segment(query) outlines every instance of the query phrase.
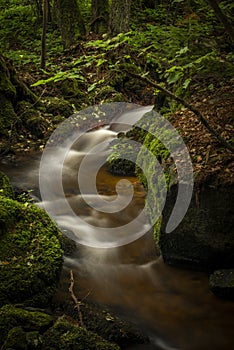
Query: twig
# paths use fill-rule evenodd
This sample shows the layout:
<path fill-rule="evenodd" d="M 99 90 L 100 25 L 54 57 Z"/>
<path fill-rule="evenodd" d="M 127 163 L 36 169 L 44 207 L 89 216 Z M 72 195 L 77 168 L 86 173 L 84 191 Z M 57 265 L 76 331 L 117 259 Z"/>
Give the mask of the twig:
<path fill-rule="evenodd" d="M 153 81 L 146 77 L 143 77 L 139 75 L 124 69 L 126 73 L 130 76 L 140 80 L 163 92 L 165 95 L 180 103 L 194 113 L 205 127 L 207 128 L 212 135 L 216 137 L 221 144 L 232 152 L 234 153 L 234 147 L 225 140 L 208 122 L 204 116 L 194 107 L 181 98 L 170 91 L 164 88 L 159 84 Z"/>
<path fill-rule="evenodd" d="M 92 293 L 93 289 L 89 290 L 87 294 L 82 298 L 81 302 L 82 302 L 87 299 L 88 296 Z"/>
<path fill-rule="evenodd" d="M 70 284 L 69 291 L 71 294 L 71 296 L 75 304 L 74 309 L 77 309 L 79 320 L 79 325 L 82 327 L 84 327 L 83 319 L 82 314 L 80 308 L 80 304 L 78 300 L 73 291 L 74 283 L 74 277 L 73 272 L 74 271 L 70 270 L 70 279 L 71 283 Z"/>

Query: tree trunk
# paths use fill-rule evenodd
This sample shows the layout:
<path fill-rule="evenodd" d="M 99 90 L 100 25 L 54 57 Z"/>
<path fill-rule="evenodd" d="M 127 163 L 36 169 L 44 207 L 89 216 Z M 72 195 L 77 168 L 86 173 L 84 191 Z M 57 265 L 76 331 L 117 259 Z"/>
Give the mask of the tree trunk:
<path fill-rule="evenodd" d="M 229 35 L 232 42 L 233 44 L 234 42 L 234 29 L 232 25 L 229 21 L 227 17 L 222 11 L 220 8 L 218 3 L 217 0 L 207 0 L 208 3 L 212 9 L 213 9 L 216 16 L 223 25 L 226 31 Z"/>
<path fill-rule="evenodd" d="M 43 0 L 43 26 L 42 30 L 41 45 L 41 68 L 44 69 L 46 64 L 46 33 L 47 29 L 48 15 L 48 0 Z"/>
<path fill-rule="evenodd" d="M 97 34 L 102 34 L 107 33 L 108 29 L 109 19 L 109 1 L 107 0 L 101 0 L 103 1 L 97 0 L 92 0 L 92 16 L 91 31 L 92 31 Z"/>
<path fill-rule="evenodd" d="M 0 54 L 0 106 L 1 104 L 0 113 L 0 136 L 7 136 L 9 131 L 11 127 L 17 120 L 17 115 L 15 111 L 18 100 L 19 101 L 25 100 L 33 103 L 37 100 L 37 97 L 29 90 L 25 84 L 18 79 L 16 72 L 13 66 L 9 63 L 5 57 Z"/>
<path fill-rule="evenodd" d="M 65 49 L 70 47 L 78 41 L 81 37 L 85 35 L 85 27 L 84 23 L 79 7 L 77 0 L 55 0 L 55 7 L 58 20 L 58 23 L 62 37 L 63 45 Z"/>
<path fill-rule="evenodd" d="M 124 33 L 129 31 L 130 12 L 131 6 L 131 0 L 113 0 L 112 2 L 110 20 L 110 24 L 109 29 L 111 36 L 115 36 L 120 33 Z"/>

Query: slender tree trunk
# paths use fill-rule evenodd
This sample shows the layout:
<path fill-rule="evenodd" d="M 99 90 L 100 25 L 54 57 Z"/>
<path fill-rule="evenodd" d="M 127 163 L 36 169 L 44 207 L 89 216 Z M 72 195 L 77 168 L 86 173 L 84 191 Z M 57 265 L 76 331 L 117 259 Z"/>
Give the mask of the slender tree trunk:
<path fill-rule="evenodd" d="M 47 29 L 48 15 L 48 0 L 43 0 L 43 26 L 42 30 L 41 45 L 41 68 L 44 69 L 46 64 L 46 33 Z"/>
<path fill-rule="evenodd" d="M 58 20 L 58 24 L 60 29 L 61 34 L 64 48 L 68 48 L 75 44 L 83 36 L 84 36 L 86 31 L 84 23 L 77 0 L 55 0 L 55 8 Z"/>
<path fill-rule="evenodd" d="M 101 0 L 103 1 L 97 0 L 92 0 L 92 16 L 91 31 L 95 32 L 97 34 L 103 34 L 108 32 L 109 16 L 109 1 L 107 0 Z"/>
<path fill-rule="evenodd" d="M 222 11 L 220 8 L 218 3 L 217 0 L 207 0 L 207 1 L 210 6 L 214 11 L 216 16 L 223 25 L 226 31 L 229 35 L 232 42 L 233 44 L 234 42 L 234 28 L 230 22 L 229 21 L 227 17 Z"/>
<path fill-rule="evenodd" d="M 110 19 L 110 23 L 109 30 L 111 35 L 114 36 L 120 33 L 124 33 L 129 31 L 129 27 L 131 4 L 131 0 L 112 0 L 111 12 Z"/>

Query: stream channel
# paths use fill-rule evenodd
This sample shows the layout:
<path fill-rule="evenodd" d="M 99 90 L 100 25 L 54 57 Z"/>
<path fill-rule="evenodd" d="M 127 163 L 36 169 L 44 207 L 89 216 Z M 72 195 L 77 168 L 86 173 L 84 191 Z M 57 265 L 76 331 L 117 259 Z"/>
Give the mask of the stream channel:
<path fill-rule="evenodd" d="M 85 298 L 90 301 L 104 305 L 110 310 L 124 319 L 133 322 L 137 327 L 150 336 L 152 345 L 135 346 L 131 349 L 206 350 L 232 350 L 234 345 L 234 303 L 217 298 L 208 290 L 208 274 L 200 272 L 180 269 L 165 265 L 159 253 L 155 247 L 152 230 L 143 235 L 141 233 L 147 223 L 142 221 L 142 228 L 138 223 L 135 234 L 132 238 L 132 242 L 116 247 L 109 236 L 110 248 L 98 247 L 98 238 L 95 232 L 95 227 L 116 227 L 125 225 L 141 212 L 144 206 L 145 193 L 143 188 L 135 177 L 127 177 L 125 181 L 119 183 L 122 188 L 122 194 L 128 193 L 131 182 L 134 190 L 131 202 L 125 209 L 111 213 L 95 210 L 86 203 L 86 194 L 93 204 L 96 200 L 97 194 L 90 193 L 89 187 L 91 167 L 88 171 L 86 177 L 87 193 L 82 197 L 77 186 L 77 172 L 80 163 L 81 155 L 86 153 L 89 145 L 93 146 L 102 140 L 109 141 L 116 137 L 116 131 L 105 127 L 86 134 L 85 138 L 68 155 L 63 174 L 63 186 L 66 199 L 74 211 L 93 227 L 90 232 L 85 225 L 77 227 L 61 198 L 56 198 L 49 203 L 53 208 L 58 224 L 66 230 L 67 235 L 74 239 L 78 238 L 77 251 L 71 256 L 65 256 L 64 265 L 57 295 L 56 300 L 70 299 L 69 288 L 70 268 L 76 277 L 74 291 L 80 299 Z M 39 198 L 39 181 L 38 177 L 41 153 L 31 153 L 17 157 L 9 162 L 5 157 L 0 164 L 0 170 L 6 173 L 10 178 L 14 187 L 23 190 L 33 190 L 32 195 Z M 97 173 L 96 184 L 98 193 L 107 203 L 116 197 L 116 184 L 122 178 L 111 175 L 103 165 Z M 53 161 L 47 166 L 51 168 L 51 176 L 53 179 Z M 82 242 L 82 237 L 87 237 L 88 241 Z"/>

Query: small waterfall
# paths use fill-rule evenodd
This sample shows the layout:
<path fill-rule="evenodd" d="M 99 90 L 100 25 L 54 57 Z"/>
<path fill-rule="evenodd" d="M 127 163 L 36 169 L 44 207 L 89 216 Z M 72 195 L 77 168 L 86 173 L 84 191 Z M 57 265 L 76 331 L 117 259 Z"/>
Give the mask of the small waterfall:
<path fill-rule="evenodd" d="M 137 239 L 147 232 L 150 228 L 147 216 L 144 211 L 144 199 L 140 200 L 136 197 L 134 188 L 135 178 L 116 178 L 115 186 L 110 189 L 112 193 L 105 195 L 100 194 L 107 175 L 105 168 L 106 159 L 110 153 L 109 143 L 118 135 L 116 131 L 110 130 L 111 126 L 106 126 L 85 132 L 72 128 L 66 138 L 53 147 L 54 140 L 59 138 L 55 135 L 49 142 L 49 147 L 44 151 L 40 168 L 40 189 L 43 201 L 38 205 L 45 209 L 61 228 L 69 231 L 74 240 L 81 244 L 96 247 L 116 247 Z M 114 129 L 123 130 L 133 124 L 152 108 L 151 105 L 146 107 L 138 107 L 132 110 L 124 112 L 118 118 L 119 123 L 112 123 Z M 70 126 L 65 123 L 66 134 Z M 62 128 L 59 134 L 61 140 Z M 107 187 L 105 193 L 109 192 Z"/>

